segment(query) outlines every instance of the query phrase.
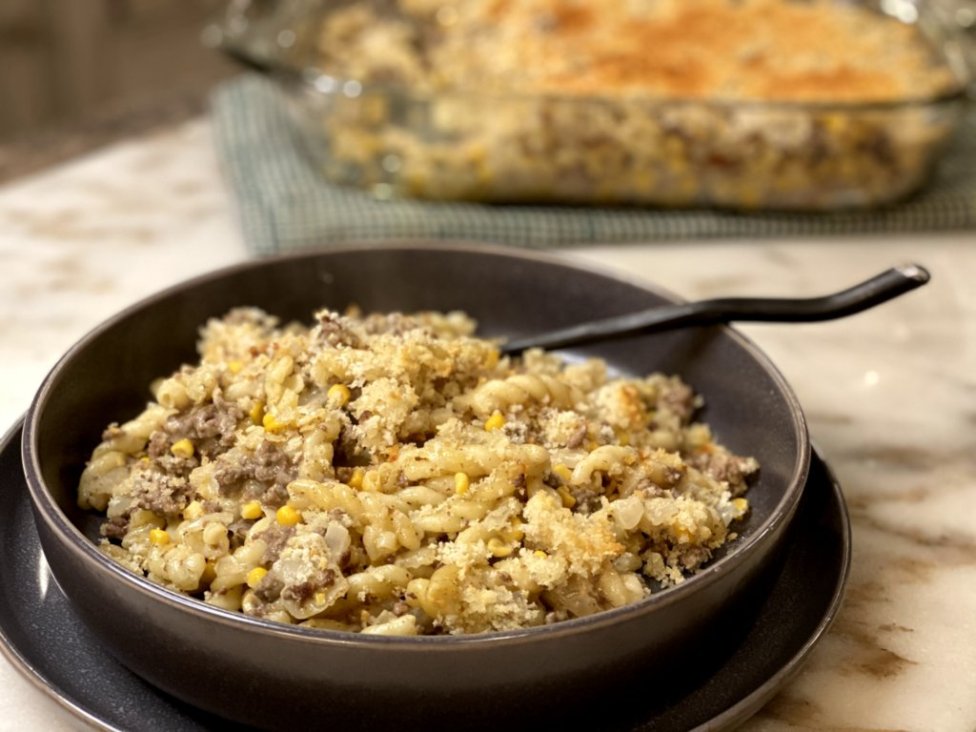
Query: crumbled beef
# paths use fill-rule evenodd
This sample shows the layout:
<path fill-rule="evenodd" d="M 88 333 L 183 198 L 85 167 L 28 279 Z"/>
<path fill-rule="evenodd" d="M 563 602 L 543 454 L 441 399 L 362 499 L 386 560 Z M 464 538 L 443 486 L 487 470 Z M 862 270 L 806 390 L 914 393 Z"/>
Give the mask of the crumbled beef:
<path fill-rule="evenodd" d="M 151 435 L 147 447 L 147 453 L 151 458 L 156 459 L 168 453 L 170 445 L 170 440 L 168 435 L 162 430 L 155 430 Z"/>
<path fill-rule="evenodd" d="M 343 318 L 337 314 L 329 311 L 324 311 L 318 314 L 319 328 L 319 338 L 325 343 L 333 347 L 344 346 L 352 348 L 359 348 L 363 345 L 358 335 L 345 323 Z"/>
<path fill-rule="evenodd" d="M 684 422 L 690 419 L 695 409 L 695 395 L 691 387 L 686 384 L 678 382 L 672 384 L 661 392 L 659 403 L 678 416 Z"/>
<path fill-rule="evenodd" d="M 337 576 L 334 570 L 326 569 L 315 573 L 312 577 L 298 584 L 287 586 L 282 590 L 280 595 L 283 599 L 290 600 L 300 605 L 304 604 L 318 591 L 333 584 Z"/>
<path fill-rule="evenodd" d="M 128 530 L 129 516 L 119 516 L 107 520 L 101 524 L 100 529 L 101 535 L 111 540 L 116 540 L 120 541 L 124 537 Z"/>
<path fill-rule="evenodd" d="M 244 416 L 243 411 L 233 403 L 224 401 L 218 390 L 214 395 L 212 403 L 194 407 L 184 413 L 171 416 L 164 425 L 165 431 L 176 439 L 188 438 L 192 441 L 197 452 L 209 457 L 229 449 L 234 443 L 236 426 Z"/>
<path fill-rule="evenodd" d="M 689 457 L 687 462 L 719 482 L 727 482 L 734 495 L 746 490 L 747 480 L 758 470 L 758 464 L 754 458 L 736 456 L 724 450 L 718 449 L 709 452 L 697 453 Z"/>
<path fill-rule="evenodd" d="M 261 533 L 258 537 L 266 543 L 266 548 L 262 558 L 262 563 L 267 564 L 276 561 L 288 540 L 295 532 L 294 527 L 289 527 L 274 523 L 266 530 Z"/>
<path fill-rule="evenodd" d="M 710 550 L 704 546 L 681 545 L 677 562 L 686 570 L 691 571 L 695 570 L 709 559 L 711 555 Z"/>
<path fill-rule="evenodd" d="M 214 477 L 221 495 L 232 496 L 241 491 L 245 483 L 252 480 L 257 482 L 249 484 L 244 496 L 245 500 L 256 499 L 269 506 L 279 507 L 287 501 L 288 496 L 286 487 L 297 475 L 297 470 L 291 458 L 272 442 L 265 439 L 256 451 L 244 458 L 240 464 L 222 464 L 214 471 Z"/>
<path fill-rule="evenodd" d="M 253 458 L 249 463 L 251 475 L 257 480 L 264 482 L 273 482 L 286 485 L 294 479 L 296 472 L 292 459 L 283 452 L 275 443 L 265 440 L 254 453 Z"/>
<path fill-rule="evenodd" d="M 221 496 L 231 496 L 238 492 L 248 476 L 248 472 L 243 466 L 230 464 L 232 465 L 223 465 L 214 472 L 214 479 L 217 483 L 218 487 L 218 491 Z"/>
<path fill-rule="evenodd" d="M 273 574 L 268 574 L 262 579 L 254 589 L 256 596 L 262 601 L 266 603 L 274 602 L 281 594 L 285 584 Z"/>
<path fill-rule="evenodd" d="M 275 483 L 270 486 L 262 488 L 259 483 L 256 487 L 253 483 L 243 495 L 246 500 L 256 500 L 263 504 L 273 508 L 279 508 L 287 502 L 289 496 L 286 485 Z"/>
<path fill-rule="evenodd" d="M 195 454 L 189 457 L 184 457 L 171 454 L 167 452 L 155 458 L 155 466 L 164 473 L 171 476 L 187 478 L 192 471 L 201 464 L 199 457 Z"/>
<path fill-rule="evenodd" d="M 139 473 L 131 494 L 134 506 L 152 511 L 158 514 L 170 516 L 179 514 L 188 504 L 194 491 L 186 479 L 177 475 L 171 475 L 153 470 Z"/>

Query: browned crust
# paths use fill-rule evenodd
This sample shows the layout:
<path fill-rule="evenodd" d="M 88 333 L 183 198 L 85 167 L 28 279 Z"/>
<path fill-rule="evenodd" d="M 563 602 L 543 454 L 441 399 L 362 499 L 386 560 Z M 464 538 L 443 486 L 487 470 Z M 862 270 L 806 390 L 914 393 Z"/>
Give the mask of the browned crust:
<path fill-rule="evenodd" d="M 652 1 L 604 0 L 597 6 L 577 0 L 454 0 L 457 20 L 426 37 L 434 42 L 428 51 L 442 85 L 470 88 L 474 83 L 498 91 L 552 92 L 579 95 L 651 94 L 681 97 L 808 101 L 880 101 L 937 94 L 956 83 L 946 65 L 934 62 L 931 50 L 914 27 L 858 6 L 833 0 L 658 0 Z"/>

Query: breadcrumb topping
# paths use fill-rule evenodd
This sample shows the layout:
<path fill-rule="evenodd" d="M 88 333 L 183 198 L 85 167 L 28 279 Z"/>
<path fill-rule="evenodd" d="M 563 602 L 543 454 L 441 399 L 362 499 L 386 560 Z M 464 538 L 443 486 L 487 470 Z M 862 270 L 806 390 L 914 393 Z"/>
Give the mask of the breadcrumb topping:
<path fill-rule="evenodd" d="M 619 607 L 692 575 L 732 536 L 734 523 L 749 511 L 743 494 L 759 467 L 754 459 L 734 455 L 714 441 L 708 427 L 693 420 L 701 399 L 676 376 L 611 377 L 601 359 L 568 365 L 555 355 L 533 350 L 519 360 L 500 356 L 496 342 L 474 337 L 474 322 L 462 314 L 370 315 L 319 312 L 314 326 L 286 325 L 256 309 L 239 309 L 204 325 L 199 345 L 201 360 L 153 383 L 153 402 L 130 422 L 109 425 L 80 478 L 80 507 L 104 513 L 102 550 L 122 565 L 154 582 L 220 607 L 280 622 L 388 635 L 486 632 L 541 625 Z"/>

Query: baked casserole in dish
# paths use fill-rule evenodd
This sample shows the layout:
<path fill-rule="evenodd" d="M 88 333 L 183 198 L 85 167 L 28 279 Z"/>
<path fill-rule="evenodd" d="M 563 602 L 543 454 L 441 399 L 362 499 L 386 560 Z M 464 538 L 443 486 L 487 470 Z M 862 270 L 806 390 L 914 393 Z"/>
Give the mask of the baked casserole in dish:
<path fill-rule="evenodd" d="M 966 76 L 950 31 L 913 3 L 822 0 L 609 0 L 598 5 L 569 0 L 399 0 L 392 2 L 337 2 L 290 0 L 268 8 L 249 3 L 235 5 L 223 29 L 223 48 L 251 63 L 278 72 L 295 118 L 324 174 L 332 181 L 366 187 L 378 195 L 450 200 L 714 206 L 738 209 L 828 210 L 879 205 L 900 199 L 921 187 L 955 128 L 961 108 Z"/>

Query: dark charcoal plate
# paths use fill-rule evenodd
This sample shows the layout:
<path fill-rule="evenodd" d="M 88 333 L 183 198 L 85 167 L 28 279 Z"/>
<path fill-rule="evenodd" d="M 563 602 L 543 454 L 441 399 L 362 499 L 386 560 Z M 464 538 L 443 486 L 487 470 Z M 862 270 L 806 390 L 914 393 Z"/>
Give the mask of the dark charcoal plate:
<path fill-rule="evenodd" d="M 718 730 L 732 727 L 752 715 L 791 678 L 833 621 L 841 602 L 850 560 L 850 526 L 840 486 L 821 457 L 815 453 L 804 495 L 781 551 L 781 565 L 747 601 L 741 619 L 728 618 L 721 624 L 727 637 L 702 657 L 699 679 L 682 687 L 650 690 L 636 681 L 630 694 L 623 690 L 613 701 L 630 700 L 612 720 L 605 708 L 591 710 L 586 721 L 592 728 L 615 730 Z M 203 730 L 226 726 L 226 722 L 166 695 L 140 679 L 114 659 L 75 614 L 70 603 L 51 576 L 40 549 L 19 457 L 21 425 L 15 426 L 0 443 L 0 551 L 6 560 L 0 564 L 0 650 L 26 678 L 81 719 L 103 729 Z"/>

